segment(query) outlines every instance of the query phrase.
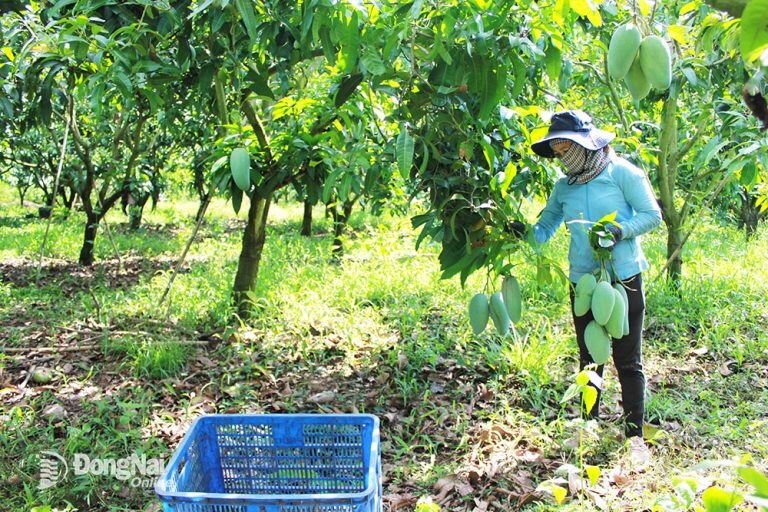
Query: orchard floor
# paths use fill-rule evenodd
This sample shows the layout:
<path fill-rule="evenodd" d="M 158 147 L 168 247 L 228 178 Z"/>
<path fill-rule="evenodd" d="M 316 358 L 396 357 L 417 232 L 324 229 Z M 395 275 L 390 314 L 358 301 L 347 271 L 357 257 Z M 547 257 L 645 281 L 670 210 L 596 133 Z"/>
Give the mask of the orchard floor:
<path fill-rule="evenodd" d="M 124 481 L 111 474 L 67 474 L 49 488 L 41 489 L 40 462 L 47 450 L 72 463 L 76 453 L 102 459 L 121 459 L 137 454 L 166 461 L 194 418 L 207 413 L 372 413 L 381 420 L 384 510 L 451 511 L 564 510 L 687 510 L 735 491 L 746 499 L 735 509 L 756 511 L 754 482 L 742 468 L 753 465 L 765 475 L 768 448 L 768 270 L 760 261 L 768 246 L 765 226 L 751 244 L 744 245 L 735 229 L 710 227 L 693 239 L 686 253 L 686 274 L 682 290 L 674 293 L 651 271 L 648 279 L 645 358 L 648 387 L 648 436 L 655 463 L 638 473 L 625 466 L 617 377 L 609 367 L 600 423 L 581 423 L 576 401 L 560 403 L 577 372 L 564 289 L 557 281 L 538 285 L 534 271 L 522 261 L 519 274 L 526 294 L 526 314 L 511 336 L 500 339 L 492 328 L 473 337 L 464 313 L 468 298 L 484 286 L 485 276 L 472 276 L 464 288 L 457 282 L 440 280 L 435 246 L 416 251 L 407 218 L 359 216 L 351 225 L 342 259 L 332 260 L 326 222 L 318 220 L 313 237 L 298 236 L 297 207 L 285 205 L 270 229 L 252 321 L 232 321 L 229 291 L 236 267 L 241 222 L 215 210 L 175 279 L 170 299 L 159 303 L 192 224 L 172 224 L 160 216 L 135 234 L 113 219 L 114 246 L 102 238 L 96 265 L 88 269 L 76 265 L 77 218 L 57 219 L 52 228 L 60 245 L 38 263 L 36 245 L 22 241 L 40 235 L 42 222 L 8 214 L 0 224 L 0 240 L 7 244 L 0 260 L 0 496 L 4 510 L 161 510 L 152 488 L 153 476 Z M 663 266 L 664 231 L 646 240 L 652 270 Z M 563 237 L 553 242 L 553 254 L 565 244 Z"/>

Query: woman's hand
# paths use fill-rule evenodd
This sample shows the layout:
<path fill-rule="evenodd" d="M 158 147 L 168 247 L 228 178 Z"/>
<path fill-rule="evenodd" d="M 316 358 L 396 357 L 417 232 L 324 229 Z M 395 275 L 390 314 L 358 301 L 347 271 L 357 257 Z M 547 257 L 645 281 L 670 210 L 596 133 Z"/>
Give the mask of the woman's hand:
<path fill-rule="evenodd" d="M 608 223 L 604 226 L 602 231 L 597 231 L 595 237 L 591 237 L 592 243 L 594 249 L 604 249 L 609 251 L 613 250 L 616 244 L 622 237 L 622 229 L 614 224 Z"/>
<path fill-rule="evenodd" d="M 505 226 L 505 231 L 512 235 L 515 239 L 521 239 L 525 238 L 527 232 L 528 226 L 524 223 L 518 220 L 514 220 Z"/>

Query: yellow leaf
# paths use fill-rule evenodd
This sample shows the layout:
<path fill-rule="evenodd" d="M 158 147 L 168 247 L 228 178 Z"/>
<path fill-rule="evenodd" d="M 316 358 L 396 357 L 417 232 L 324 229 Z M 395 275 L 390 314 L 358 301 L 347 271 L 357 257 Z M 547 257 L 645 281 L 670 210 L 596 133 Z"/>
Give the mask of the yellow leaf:
<path fill-rule="evenodd" d="M 647 16 L 649 15 L 651 10 L 651 6 L 649 2 L 646 0 L 639 0 L 637 3 L 638 8 L 642 16 Z"/>
<path fill-rule="evenodd" d="M 599 478 L 601 471 L 599 467 L 590 465 L 586 465 L 585 467 L 590 483 L 593 487 L 597 482 Z"/>
<path fill-rule="evenodd" d="M 11 62 L 13 62 L 15 57 L 14 56 L 12 49 L 9 47 L 4 47 L 3 46 L 2 51 Z"/>
<path fill-rule="evenodd" d="M 595 26 L 601 26 L 602 24 L 602 18 L 598 10 L 592 10 L 594 11 L 590 11 L 590 12 L 587 16 L 590 22 L 591 23 Z"/>
<path fill-rule="evenodd" d="M 517 174 L 517 168 L 511 160 L 507 165 L 505 169 L 505 172 L 506 180 L 509 180 L 511 183 L 511 179 Z"/>
<path fill-rule="evenodd" d="M 691 1 L 693 2 L 689 2 L 682 7 L 680 11 L 679 16 L 683 16 L 688 13 L 691 12 L 699 7 L 699 2 Z"/>
<path fill-rule="evenodd" d="M 566 0 L 556 0 L 554 9 L 552 17 L 555 23 L 559 26 L 564 27 L 566 23 L 565 18 L 567 14 L 569 8 L 568 4 Z"/>
<path fill-rule="evenodd" d="M 586 372 L 582 371 L 577 375 L 576 379 L 576 383 L 581 386 L 586 386 L 589 382 L 589 377 Z"/>
<path fill-rule="evenodd" d="M 530 142 L 533 142 L 538 140 L 542 138 L 546 135 L 548 131 L 548 126 L 535 128 L 531 131 L 530 136 Z"/>
<path fill-rule="evenodd" d="M 678 44 L 683 45 L 687 44 L 688 40 L 687 34 L 688 32 L 688 28 L 680 25 L 668 25 L 667 30 L 670 38 L 677 42 Z"/>
<path fill-rule="evenodd" d="M 590 411 L 593 407 L 597 401 L 598 395 L 597 389 L 591 386 L 588 386 L 584 388 L 582 396 L 584 405 L 586 411 Z"/>
<path fill-rule="evenodd" d="M 596 6 L 589 0 L 571 0 L 570 4 L 572 9 L 580 16 L 587 17 L 592 24 L 596 26 L 602 25 L 602 18 Z"/>
<path fill-rule="evenodd" d="M 561 486 L 552 485 L 551 490 L 556 501 L 558 505 L 561 505 L 567 495 L 567 490 Z"/>

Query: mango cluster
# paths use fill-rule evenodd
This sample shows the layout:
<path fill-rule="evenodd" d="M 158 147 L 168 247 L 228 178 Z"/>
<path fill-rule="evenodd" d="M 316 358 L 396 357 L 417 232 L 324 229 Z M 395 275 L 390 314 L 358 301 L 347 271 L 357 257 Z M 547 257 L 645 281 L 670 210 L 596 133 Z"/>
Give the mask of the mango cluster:
<path fill-rule="evenodd" d="M 627 293 L 622 283 L 618 282 L 612 285 L 609 280 L 601 279 L 599 282 L 593 274 L 585 274 L 578 281 L 575 288 L 574 307 L 574 314 L 578 317 L 584 316 L 591 311 L 593 318 L 588 324 L 585 330 L 585 342 L 588 350 L 594 362 L 601 365 L 606 363 L 611 355 L 612 339 L 619 339 L 629 334 L 628 303 Z"/>
<path fill-rule="evenodd" d="M 628 23 L 617 28 L 612 35 L 609 45 L 607 59 L 607 68 L 609 76 L 616 80 L 623 80 L 634 100 L 638 101 L 646 97 L 652 88 L 665 91 L 671 85 L 672 65 L 672 59 L 669 47 L 662 37 L 654 35 L 643 36 L 637 26 L 632 23 Z"/>
<path fill-rule="evenodd" d="M 516 323 L 520 321 L 522 314 L 522 297 L 519 282 L 514 275 L 506 275 L 502 282 L 501 290 L 493 293 L 489 296 L 485 293 L 477 293 L 470 299 L 468 311 L 470 324 L 474 334 L 478 335 L 484 331 L 490 319 L 501 336 L 508 335 L 511 323 Z"/>

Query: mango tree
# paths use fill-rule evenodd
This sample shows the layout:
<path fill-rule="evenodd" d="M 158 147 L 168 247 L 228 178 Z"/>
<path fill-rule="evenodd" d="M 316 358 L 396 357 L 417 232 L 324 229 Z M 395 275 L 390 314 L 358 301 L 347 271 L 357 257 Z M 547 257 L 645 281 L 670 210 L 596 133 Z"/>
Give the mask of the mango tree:
<path fill-rule="evenodd" d="M 142 128 L 152 114 L 164 101 L 159 92 L 178 75 L 176 68 L 163 52 L 163 37 L 157 29 L 167 24 L 167 19 L 149 6 L 114 2 L 81 2 L 73 6 L 59 4 L 43 9 L 34 6 L 24 13 L 26 25 L 37 27 L 34 37 L 24 49 L 24 57 L 32 62 L 25 80 L 25 87 L 36 98 L 37 122 L 44 124 L 58 121 L 70 129 L 74 148 L 83 168 L 78 189 L 86 219 L 83 244 L 79 258 L 80 264 L 89 265 L 94 262 L 94 245 L 99 223 L 124 194 L 132 176 L 141 151 Z"/>
<path fill-rule="evenodd" d="M 691 219 L 701 207 L 711 205 L 713 197 L 720 193 L 725 185 L 748 165 L 758 147 L 754 142 L 756 127 L 743 126 L 744 131 L 724 130 L 727 119 L 718 113 L 717 107 L 728 109 L 741 95 L 746 73 L 741 57 L 732 51 L 738 44 L 740 34 L 734 21 L 703 7 L 688 12 L 681 12 L 677 25 L 670 20 L 669 35 L 677 44 L 679 57 L 672 86 L 668 95 L 662 99 L 660 114 L 658 172 L 657 181 L 668 234 L 667 249 L 667 276 L 673 284 L 679 285 L 682 273 L 682 249 L 695 224 Z"/>
<path fill-rule="evenodd" d="M 358 57 L 360 34 L 365 29 L 360 6 L 342 4 L 332 5 L 316 1 L 302 4 L 282 3 L 220 2 L 209 1 L 196 5 L 177 29 L 179 51 L 189 56 L 189 75 L 194 76 L 201 91 L 212 91 L 211 106 L 219 125 L 218 156 L 210 174 L 210 181 L 218 190 L 230 196 L 237 211 L 248 198 L 248 213 L 233 291 L 234 299 L 239 315 L 249 316 L 265 239 L 269 208 L 276 191 L 297 183 L 306 190 L 322 190 L 331 172 L 325 172 L 326 144 L 333 144 L 329 132 L 339 132 L 351 114 L 344 112 L 346 102 L 354 95 L 368 70 Z M 308 86 L 309 82 L 327 84 L 322 90 Z M 235 149 L 237 173 L 230 159 Z"/>

